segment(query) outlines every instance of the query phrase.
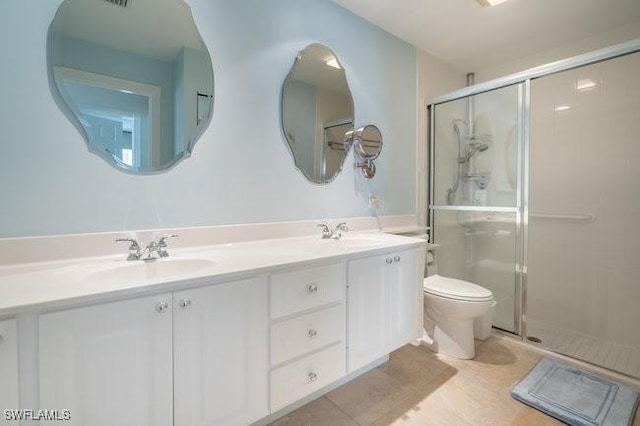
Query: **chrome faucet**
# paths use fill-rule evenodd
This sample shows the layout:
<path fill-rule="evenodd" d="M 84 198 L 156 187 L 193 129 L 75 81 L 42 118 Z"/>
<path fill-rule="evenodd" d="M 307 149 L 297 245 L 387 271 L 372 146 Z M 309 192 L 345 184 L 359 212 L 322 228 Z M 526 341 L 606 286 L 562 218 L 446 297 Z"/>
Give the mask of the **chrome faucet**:
<path fill-rule="evenodd" d="M 129 253 L 127 259 L 129 261 L 133 261 L 142 260 L 146 261 L 153 260 L 160 258 L 164 258 L 169 256 L 166 241 L 169 238 L 173 238 L 178 237 L 177 233 L 172 235 L 165 235 L 156 240 L 151 241 L 145 248 L 143 252 L 137 240 L 132 238 L 123 238 L 114 240 L 117 242 L 130 242 Z M 145 257 L 142 256 L 146 253 Z"/>
<path fill-rule="evenodd" d="M 345 222 L 341 222 L 332 230 L 327 223 L 321 223 L 316 226 L 322 227 L 322 239 L 340 239 L 342 236 L 342 232 L 346 232 L 350 230 Z"/>
<path fill-rule="evenodd" d="M 130 244 L 129 249 L 129 253 L 127 259 L 128 261 L 132 261 L 139 260 L 142 256 L 140 245 L 136 239 L 128 238 L 122 238 L 114 240 L 117 242 L 129 242 Z"/>
<path fill-rule="evenodd" d="M 178 237 L 177 233 L 172 235 L 164 235 L 157 240 L 153 240 L 146 246 L 145 251 L 148 255 L 142 259 L 146 261 L 160 258 L 165 258 L 169 256 L 167 248 L 166 240 L 169 238 L 174 238 Z"/>

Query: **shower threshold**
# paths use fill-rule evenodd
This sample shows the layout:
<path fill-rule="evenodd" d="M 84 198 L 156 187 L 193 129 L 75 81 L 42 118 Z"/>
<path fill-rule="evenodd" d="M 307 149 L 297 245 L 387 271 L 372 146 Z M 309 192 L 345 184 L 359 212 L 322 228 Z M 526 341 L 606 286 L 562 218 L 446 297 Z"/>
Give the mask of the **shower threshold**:
<path fill-rule="evenodd" d="M 530 319 L 527 323 L 527 336 L 534 336 L 541 341 L 540 343 L 527 339 L 529 344 L 540 347 L 592 364 L 636 378 L 640 380 L 640 348 L 631 346 L 565 329 L 539 321 Z"/>

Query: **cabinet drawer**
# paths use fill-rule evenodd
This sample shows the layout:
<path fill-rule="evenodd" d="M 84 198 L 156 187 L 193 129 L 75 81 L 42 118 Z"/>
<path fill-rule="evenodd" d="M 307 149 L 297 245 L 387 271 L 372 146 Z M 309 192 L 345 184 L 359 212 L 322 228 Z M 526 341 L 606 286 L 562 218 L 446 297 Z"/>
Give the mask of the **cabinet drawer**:
<path fill-rule="evenodd" d="M 345 341 L 345 317 L 344 304 L 338 305 L 271 325 L 271 364 L 276 365 L 295 357 L 312 351 L 330 344 Z"/>
<path fill-rule="evenodd" d="M 338 263 L 301 270 L 271 275 L 271 317 L 276 318 L 316 307 L 343 300 L 344 296 L 344 272 L 342 263 Z"/>
<path fill-rule="evenodd" d="M 271 408 L 273 412 L 314 392 L 342 377 L 345 373 L 345 359 L 344 344 L 340 343 L 319 352 L 276 369 L 271 372 Z"/>

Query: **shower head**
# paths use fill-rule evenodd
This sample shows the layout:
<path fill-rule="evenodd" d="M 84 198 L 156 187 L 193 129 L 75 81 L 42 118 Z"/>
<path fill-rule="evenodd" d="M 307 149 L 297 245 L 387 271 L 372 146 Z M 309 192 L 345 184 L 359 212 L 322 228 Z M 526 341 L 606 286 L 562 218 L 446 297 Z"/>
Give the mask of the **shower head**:
<path fill-rule="evenodd" d="M 463 136 L 464 136 L 464 133 L 462 129 L 461 130 L 461 126 L 467 126 L 466 122 L 465 122 L 462 120 L 454 120 L 453 123 L 453 128 L 458 137 Z"/>

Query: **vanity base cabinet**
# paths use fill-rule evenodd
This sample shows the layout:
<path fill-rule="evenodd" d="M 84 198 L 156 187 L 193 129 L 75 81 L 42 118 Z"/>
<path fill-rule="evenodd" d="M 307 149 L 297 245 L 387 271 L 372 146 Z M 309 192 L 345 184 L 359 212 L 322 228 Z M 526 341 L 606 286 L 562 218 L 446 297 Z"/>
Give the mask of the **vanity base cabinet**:
<path fill-rule="evenodd" d="M 174 293 L 174 348 L 175 426 L 247 425 L 269 414 L 268 395 L 269 354 L 267 350 L 269 321 L 268 308 L 268 285 L 266 279 L 255 278 Z"/>
<path fill-rule="evenodd" d="M 425 252 L 420 248 L 381 252 L 284 268 L 256 276 L 246 274 L 231 281 L 217 283 L 191 282 L 161 294 L 29 314 L 28 321 L 9 319 L 0 322 L 0 401 L 9 408 L 19 408 L 17 327 L 34 346 L 30 352 L 38 380 L 21 389 L 35 408 L 70 415 L 66 425 L 81 426 L 133 425 L 138 426 L 239 426 L 268 421 L 271 413 L 283 412 L 289 406 L 334 385 L 348 374 L 359 374 L 392 351 L 420 336 L 422 328 L 422 275 Z"/>
<path fill-rule="evenodd" d="M 345 357 L 345 269 L 344 262 L 337 262 L 270 275 L 271 288 L 270 397 L 271 412 L 275 412 L 338 380 L 346 374 Z"/>
<path fill-rule="evenodd" d="M 15 409 L 19 408 L 19 404 L 18 397 L 19 393 L 18 376 L 18 356 L 17 329 L 16 320 L 12 319 L 0 321 L 0 416 L 0 424 L 10 424 L 9 420 L 5 422 L 4 410 L 9 409 Z"/>
<path fill-rule="evenodd" d="M 173 425 L 172 354 L 172 333 L 171 294 L 139 298 L 43 314 L 39 318 L 39 351 L 40 409 L 69 410 L 71 419 L 64 424 L 82 426 L 108 426 L 129 424 L 139 426 Z"/>
<path fill-rule="evenodd" d="M 411 250 L 396 252 L 359 259 L 348 262 L 347 303 L 347 318 L 348 330 L 347 349 L 348 372 L 352 372 L 386 355 L 392 351 L 420 337 L 422 329 L 422 278 L 424 266 L 424 250 L 416 248 Z"/>

